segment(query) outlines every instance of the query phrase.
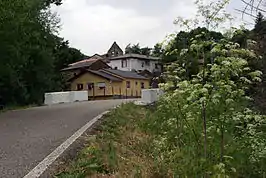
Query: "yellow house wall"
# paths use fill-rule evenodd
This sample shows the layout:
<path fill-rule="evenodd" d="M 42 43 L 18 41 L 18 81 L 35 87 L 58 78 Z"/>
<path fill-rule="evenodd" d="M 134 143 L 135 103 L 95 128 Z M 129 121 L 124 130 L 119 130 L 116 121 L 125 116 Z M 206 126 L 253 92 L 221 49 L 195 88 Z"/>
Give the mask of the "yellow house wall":
<path fill-rule="evenodd" d="M 149 87 L 149 79 L 144 80 L 142 79 L 135 79 L 123 78 L 120 76 L 107 71 L 107 73 L 108 73 L 119 78 L 123 79 L 122 87 L 121 91 L 121 95 L 125 96 L 129 96 L 130 98 L 130 96 L 139 97 L 141 96 L 141 90 L 144 89 L 148 89 Z M 127 84 L 126 86 L 127 81 L 130 81 L 130 88 L 127 88 Z M 144 84 L 144 88 L 141 88 L 141 83 L 143 82 Z M 135 82 L 139 83 L 137 84 L 137 86 Z"/>
<path fill-rule="evenodd" d="M 101 96 L 111 96 L 115 95 L 119 96 L 136 97 L 140 97 L 141 95 L 141 89 L 142 91 L 141 84 L 143 81 L 144 85 L 144 89 L 148 89 L 149 87 L 149 80 L 135 79 L 125 79 L 121 82 L 111 82 L 108 80 L 99 76 L 95 75 L 91 73 L 85 73 L 85 74 L 74 80 L 71 84 L 71 88 L 72 92 L 77 90 L 77 85 L 79 84 L 83 84 L 83 90 L 87 90 L 88 92 L 88 96 L 92 97 Z M 99 89 L 98 85 L 96 84 L 100 82 L 105 82 L 105 86 L 106 86 L 105 90 L 103 89 Z M 94 93 L 93 90 L 88 90 L 88 83 L 94 83 Z M 127 81 L 130 81 L 130 88 L 127 88 Z"/>
<path fill-rule="evenodd" d="M 124 80 L 123 81 L 122 86 L 123 90 L 122 88 L 122 94 L 123 96 L 136 97 L 140 97 L 141 95 L 141 89 L 142 91 L 141 84 L 143 81 L 144 85 L 144 89 L 148 89 L 149 87 L 149 82 L 148 80 L 132 79 L 126 79 Z M 130 83 L 130 88 L 127 88 L 127 81 L 131 82 Z M 137 85 L 136 83 L 137 81 Z"/>
<path fill-rule="evenodd" d="M 104 96 L 119 95 L 120 93 L 120 89 L 122 85 L 122 82 L 110 82 L 110 81 L 106 79 L 90 73 L 85 73 L 85 74 L 74 80 L 71 84 L 71 89 L 72 91 L 76 91 L 77 89 L 77 85 L 79 84 L 83 84 L 83 90 L 87 90 L 88 92 L 88 96 Z M 106 87 L 105 89 L 100 89 L 97 84 L 101 82 L 104 82 Z M 92 90 L 88 90 L 88 83 L 94 83 L 94 92 L 92 88 Z"/>

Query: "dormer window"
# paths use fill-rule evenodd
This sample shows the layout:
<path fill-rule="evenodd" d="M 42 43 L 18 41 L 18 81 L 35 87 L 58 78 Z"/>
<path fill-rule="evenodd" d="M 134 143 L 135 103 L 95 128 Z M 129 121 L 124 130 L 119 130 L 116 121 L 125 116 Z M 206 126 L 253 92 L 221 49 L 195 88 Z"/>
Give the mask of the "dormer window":
<path fill-rule="evenodd" d="M 150 61 L 145 61 L 145 65 L 148 66 L 150 66 Z"/>
<path fill-rule="evenodd" d="M 127 67 L 127 61 L 128 60 L 124 59 L 122 60 L 121 61 L 121 66 L 122 68 Z"/>

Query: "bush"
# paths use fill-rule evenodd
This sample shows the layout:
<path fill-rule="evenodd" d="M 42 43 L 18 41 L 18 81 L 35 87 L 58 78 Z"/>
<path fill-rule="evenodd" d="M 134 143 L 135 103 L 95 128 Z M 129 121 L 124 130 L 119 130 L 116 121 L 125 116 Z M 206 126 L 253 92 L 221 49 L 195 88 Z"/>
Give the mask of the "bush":
<path fill-rule="evenodd" d="M 173 176 L 179 176 L 196 177 L 200 176 L 229 177 L 261 177 L 266 173 L 265 160 L 266 153 L 264 150 L 266 142 L 265 137 L 265 117 L 258 114 L 249 109 L 247 104 L 251 99 L 246 94 L 251 84 L 260 80 L 261 71 L 252 71 L 248 66 L 248 61 L 256 59 L 256 55 L 251 51 L 242 48 L 237 44 L 223 40 L 219 42 L 211 41 L 202 41 L 197 39 L 206 34 L 202 33 L 195 38 L 189 49 L 182 50 L 182 54 L 191 53 L 198 56 L 198 59 L 203 59 L 204 63 L 200 72 L 189 80 L 182 76 L 188 67 L 179 65 L 175 63 L 167 69 L 173 70 L 165 72 L 166 82 L 160 86 L 168 92 L 165 95 L 160 101 L 155 115 L 147 124 L 151 133 L 155 134 L 153 155 L 161 155 L 156 158 L 158 165 L 170 171 Z"/>

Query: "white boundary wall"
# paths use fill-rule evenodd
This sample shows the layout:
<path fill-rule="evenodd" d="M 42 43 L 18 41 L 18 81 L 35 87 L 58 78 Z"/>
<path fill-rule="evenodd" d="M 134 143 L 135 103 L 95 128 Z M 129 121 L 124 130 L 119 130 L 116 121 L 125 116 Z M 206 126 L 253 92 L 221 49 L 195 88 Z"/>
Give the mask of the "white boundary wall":
<path fill-rule="evenodd" d="M 45 99 L 44 104 L 46 105 L 50 105 L 62 103 L 69 103 L 79 101 L 87 101 L 88 99 L 88 95 L 87 91 L 71 91 L 67 92 L 61 92 L 45 93 Z"/>
<path fill-rule="evenodd" d="M 70 102 L 88 101 L 86 100 L 88 100 L 88 92 L 86 91 L 71 91 L 70 94 Z"/>
<path fill-rule="evenodd" d="M 158 101 L 160 96 L 163 95 L 163 91 L 160 89 L 143 89 L 142 92 L 141 102 L 147 104 L 154 103 L 152 102 Z"/>

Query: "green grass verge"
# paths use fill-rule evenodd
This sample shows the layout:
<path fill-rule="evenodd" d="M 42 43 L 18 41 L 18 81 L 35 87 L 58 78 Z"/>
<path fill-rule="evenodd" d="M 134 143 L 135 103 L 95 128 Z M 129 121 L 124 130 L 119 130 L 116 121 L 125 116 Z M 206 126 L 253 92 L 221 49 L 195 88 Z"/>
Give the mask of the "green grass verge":
<path fill-rule="evenodd" d="M 142 128 L 146 118 L 150 111 L 143 107 L 137 106 L 132 103 L 127 103 L 118 108 L 113 110 L 108 114 L 104 116 L 103 123 L 98 127 L 95 135 L 89 136 L 86 148 L 81 151 L 76 159 L 60 171 L 55 177 L 60 178 L 74 178 L 97 177 L 151 177 L 154 173 L 152 160 L 148 153 L 151 145 L 149 142 L 150 137 Z"/>

